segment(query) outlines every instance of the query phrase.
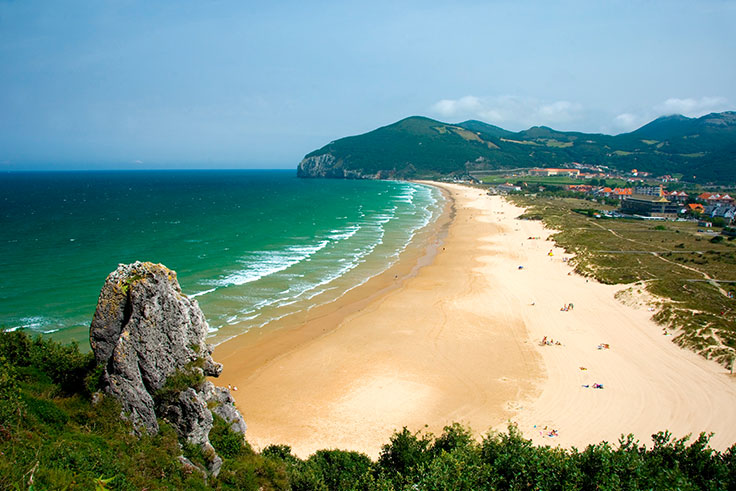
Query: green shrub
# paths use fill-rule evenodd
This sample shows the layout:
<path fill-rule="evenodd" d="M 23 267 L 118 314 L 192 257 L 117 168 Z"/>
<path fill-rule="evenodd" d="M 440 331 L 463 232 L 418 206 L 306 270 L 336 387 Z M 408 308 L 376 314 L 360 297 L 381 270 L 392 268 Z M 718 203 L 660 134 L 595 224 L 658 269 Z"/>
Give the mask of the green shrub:
<path fill-rule="evenodd" d="M 206 380 L 201 369 L 195 366 L 200 362 L 196 361 L 191 363 L 183 369 L 176 371 L 168 376 L 163 387 L 154 393 L 154 399 L 160 404 L 168 401 L 172 401 L 178 397 L 180 393 L 190 388 L 199 389 Z"/>
<path fill-rule="evenodd" d="M 430 458 L 430 448 L 432 441 L 432 436 L 426 434 L 422 435 L 418 433 L 412 434 L 405 426 L 401 432 L 397 432 L 390 438 L 390 443 L 383 446 L 378 462 L 380 468 L 389 478 L 400 482 L 413 481 L 418 474 L 420 469 Z"/>
<path fill-rule="evenodd" d="M 328 490 L 341 490 L 360 489 L 359 483 L 365 480 L 372 473 L 373 465 L 370 459 L 362 453 L 338 450 L 320 450 L 310 457 L 306 463 L 307 467 L 313 469 L 320 482 L 324 484 Z"/>
<path fill-rule="evenodd" d="M 4 356 L 0 355 L 0 427 L 9 426 L 17 422 L 21 414 L 23 407 L 20 388 L 18 384 L 17 373 L 15 367 L 10 364 Z"/>
<path fill-rule="evenodd" d="M 10 363 L 17 367 L 34 367 L 48 375 L 55 384 L 59 385 L 63 392 L 71 394 L 84 389 L 84 379 L 95 365 L 94 355 L 90 353 L 82 354 L 76 343 L 66 345 L 38 336 L 33 339 L 21 330 L 17 331 L 0 333 L 0 355 L 5 356 Z"/>
<path fill-rule="evenodd" d="M 252 452 L 251 448 L 246 444 L 243 434 L 234 431 L 230 428 L 230 424 L 222 418 L 213 413 L 213 427 L 209 434 L 209 438 L 212 445 L 220 456 L 224 458 L 235 458 Z"/>
<path fill-rule="evenodd" d="M 453 423 L 453 424 L 444 428 L 442 435 L 435 440 L 432 449 L 433 455 L 439 455 L 442 451 L 447 452 L 452 452 L 458 449 L 464 449 L 471 447 L 475 444 L 470 430 L 457 423 Z"/>

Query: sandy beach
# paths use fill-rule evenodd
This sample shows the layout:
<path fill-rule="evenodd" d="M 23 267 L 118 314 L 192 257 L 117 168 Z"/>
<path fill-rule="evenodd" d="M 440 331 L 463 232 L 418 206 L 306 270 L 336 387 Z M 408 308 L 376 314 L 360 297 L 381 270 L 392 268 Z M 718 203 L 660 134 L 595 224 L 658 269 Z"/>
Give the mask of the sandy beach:
<path fill-rule="evenodd" d="M 736 442 L 736 381 L 723 368 L 673 344 L 653 321 L 647 306 L 625 305 L 613 296 L 626 286 L 604 286 L 571 273 L 562 250 L 546 240 L 550 233 L 539 222 L 515 220 L 523 210 L 477 189 L 442 183 L 451 197 L 452 211 L 443 218 L 450 226 L 438 228 L 427 250 L 418 251 L 388 273 L 309 317 L 276 328 L 249 332 L 219 345 L 213 356 L 226 367 L 217 384 L 238 386 L 233 393 L 248 425 L 247 440 L 258 449 L 272 443 L 287 444 L 303 458 L 321 448 L 355 449 L 376 458 L 395 429 L 424 430 L 439 434 L 447 423 L 462 422 L 479 435 L 491 429 L 504 430 L 509 421 L 515 422 L 526 436 L 541 444 L 581 447 L 604 440 L 616 442 L 621 433 L 632 433 L 645 444 L 653 432 L 668 429 L 677 437 L 690 433 L 715 432 L 710 445 L 721 450 Z M 545 335 L 552 345 L 539 345 Z"/>

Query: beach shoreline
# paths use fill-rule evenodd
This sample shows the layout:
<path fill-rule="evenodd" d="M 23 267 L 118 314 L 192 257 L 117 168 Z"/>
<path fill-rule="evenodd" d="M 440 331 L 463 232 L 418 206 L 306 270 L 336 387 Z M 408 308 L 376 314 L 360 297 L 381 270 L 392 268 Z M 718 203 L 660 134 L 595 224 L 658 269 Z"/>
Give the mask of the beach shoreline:
<path fill-rule="evenodd" d="M 421 237 L 414 238 L 400 255 L 397 261 L 381 273 L 354 287 L 332 302 L 318 304 L 314 308 L 279 319 L 262 328 L 253 328 L 221 340 L 215 339 L 215 355 L 225 366 L 225 370 L 216 383 L 236 386 L 243 373 L 252 370 L 321 336 L 338 326 L 343 319 L 358 311 L 381 296 L 400 287 L 407 279 L 416 275 L 420 268 L 432 262 L 443 242 L 455 213 L 453 198 L 447 190 L 439 188 L 445 201 L 441 212 L 435 222 L 428 224 Z M 244 361 L 240 355 L 245 350 L 254 356 Z M 239 326 L 235 325 L 232 330 L 237 332 Z M 423 182 L 427 186 L 433 183 Z"/>
<path fill-rule="evenodd" d="M 539 222 L 515 219 L 523 210 L 497 197 L 487 196 L 482 190 L 448 184 L 430 183 L 450 193 L 455 215 L 445 210 L 446 236 L 440 247 L 437 234 L 431 242 L 438 247 L 425 263 L 401 260 L 395 265 L 409 272 L 393 283 L 386 276 L 372 283 L 374 290 L 358 287 L 321 315 L 277 329 L 246 333 L 218 346 L 213 356 L 226 367 L 217 384 L 239 387 L 233 394 L 249 426 L 248 441 L 259 449 L 273 443 L 289 445 L 302 458 L 321 448 L 355 449 L 375 458 L 394 430 L 441 432 L 443 426 L 455 422 L 470 426 L 477 436 L 490 429 L 502 430 L 512 421 L 534 443 L 581 447 L 604 440 L 615 442 L 622 433 L 633 433 L 645 444 L 653 432 L 668 429 L 676 436 L 714 430 L 713 448 L 725 449 L 736 440 L 736 417 L 727 409 L 736 403 L 736 385 L 721 367 L 675 346 L 650 319 L 651 312 L 621 304 L 613 295 L 623 287 L 602 285 L 573 274 L 563 251 L 547 240 L 552 233 Z M 539 345 L 545 335 L 552 345 Z"/>

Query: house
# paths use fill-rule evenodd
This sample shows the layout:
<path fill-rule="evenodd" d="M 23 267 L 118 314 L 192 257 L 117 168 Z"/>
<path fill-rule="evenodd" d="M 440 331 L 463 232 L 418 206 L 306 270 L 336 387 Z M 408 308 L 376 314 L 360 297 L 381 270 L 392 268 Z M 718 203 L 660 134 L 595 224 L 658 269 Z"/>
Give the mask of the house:
<path fill-rule="evenodd" d="M 685 191 L 675 191 L 669 192 L 663 191 L 663 195 L 671 201 L 682 203 L 686 202 L 689 196 Z"/>
<path fill-rule="evenodd" d="M 593 188 L 591 185 L 587 185 L 581 184 L 579 185 L 568 185 L 567 188 L 568 190 L 573 191 L 579 192 L 586 193 L 590 192 Z"/>
<path fill-rule="evenodd" d="M 702 204 L 696 203 L 692 203 L 687 205 L 687 210 L 693 213 L 697 213 L 700 214 L 705 213 L 705 210 Z"/>
<path fill-rule="evenodd" d="M 736 216 L 736 206 L 731 205 L 726 203 L 716 203 L 704 207 L 704 214 L 705 214 L 713 218 L 719 217 L 724 219 L 727 223 L 731 223 Z"/>
<path fill-rule="evenodd" d="M 712 193 L 708 192 L 703 192 L 698 197 L 698 199 L 703 200 L 706 204 L 725 203 L 731 204 L 734 203 L 734 198 L 727 194 Z"/>
<path fill-rule="evenodd" d="M 613 194 L 613 189 L 609 187 L 603 187 L 598 189 L 595 193 L 596 195 L 601 196 L 608 198 L 612 196 Z"/>
<path fill-rule="evenodd" d="M 628 196 L 632 196 L 633 193 L 632 188 L 614 188 L 613 191 L 612 195 L 620 200 L 621 200 Z"/>

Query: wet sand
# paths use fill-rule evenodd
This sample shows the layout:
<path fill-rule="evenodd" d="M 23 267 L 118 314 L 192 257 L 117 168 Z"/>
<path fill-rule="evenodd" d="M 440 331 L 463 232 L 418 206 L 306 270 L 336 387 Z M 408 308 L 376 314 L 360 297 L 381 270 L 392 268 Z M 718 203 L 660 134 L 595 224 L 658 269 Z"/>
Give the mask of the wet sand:
<path fill-rule="evenodd" d="M 510 420 L 537 443 L 580 447 L 606 439 L 614 443 L 622 432 L 632 433 L 645 442 L 653 432 L 669 428 L 677 437 L 689 432 L 716 431 L 712 446 L 723 449 L 736 441 L 736 385 L 722 368 L 674 345 L 650 319 L 650 311 L 624 305 L 613 297 L 621 287 L 604 286 L 571 273 L 561 251 L 545 240 L 550 233 L 538 222 L 514 220 L 523 210 L 473 188 L 441 184 L 450 195 L 453 213 L 443 215 L 450 227 L 438 224 L 426 244 L 408 253 L 394 269 L 329 305 L 281 325 L 243 334 L 217 347 L 214 357 L 226 367 L 217 384 L 238 386 L 233 393 L 248 425 L 248 441 L 259 449 L 271 443 L 288 444 L 303 458 L 321 447 L 359 450 L 375 458 L 394 430 L 404 427 L 440 433 L 443 426 L 456 421 L 470 426 L 479 435 L 491 428 L 503 430 Z M 562 345 L 539 346 L 544 335 Z M 559 311 L 565 303 L 574 303 L 574 310 Z M 609 343 L 610 349 L 596 349 L 600 343 Z M 603 384 L 604 389 L 593 389 L 593 383 Z M 547 436 L 555 428 L 559 436 Z"/>

